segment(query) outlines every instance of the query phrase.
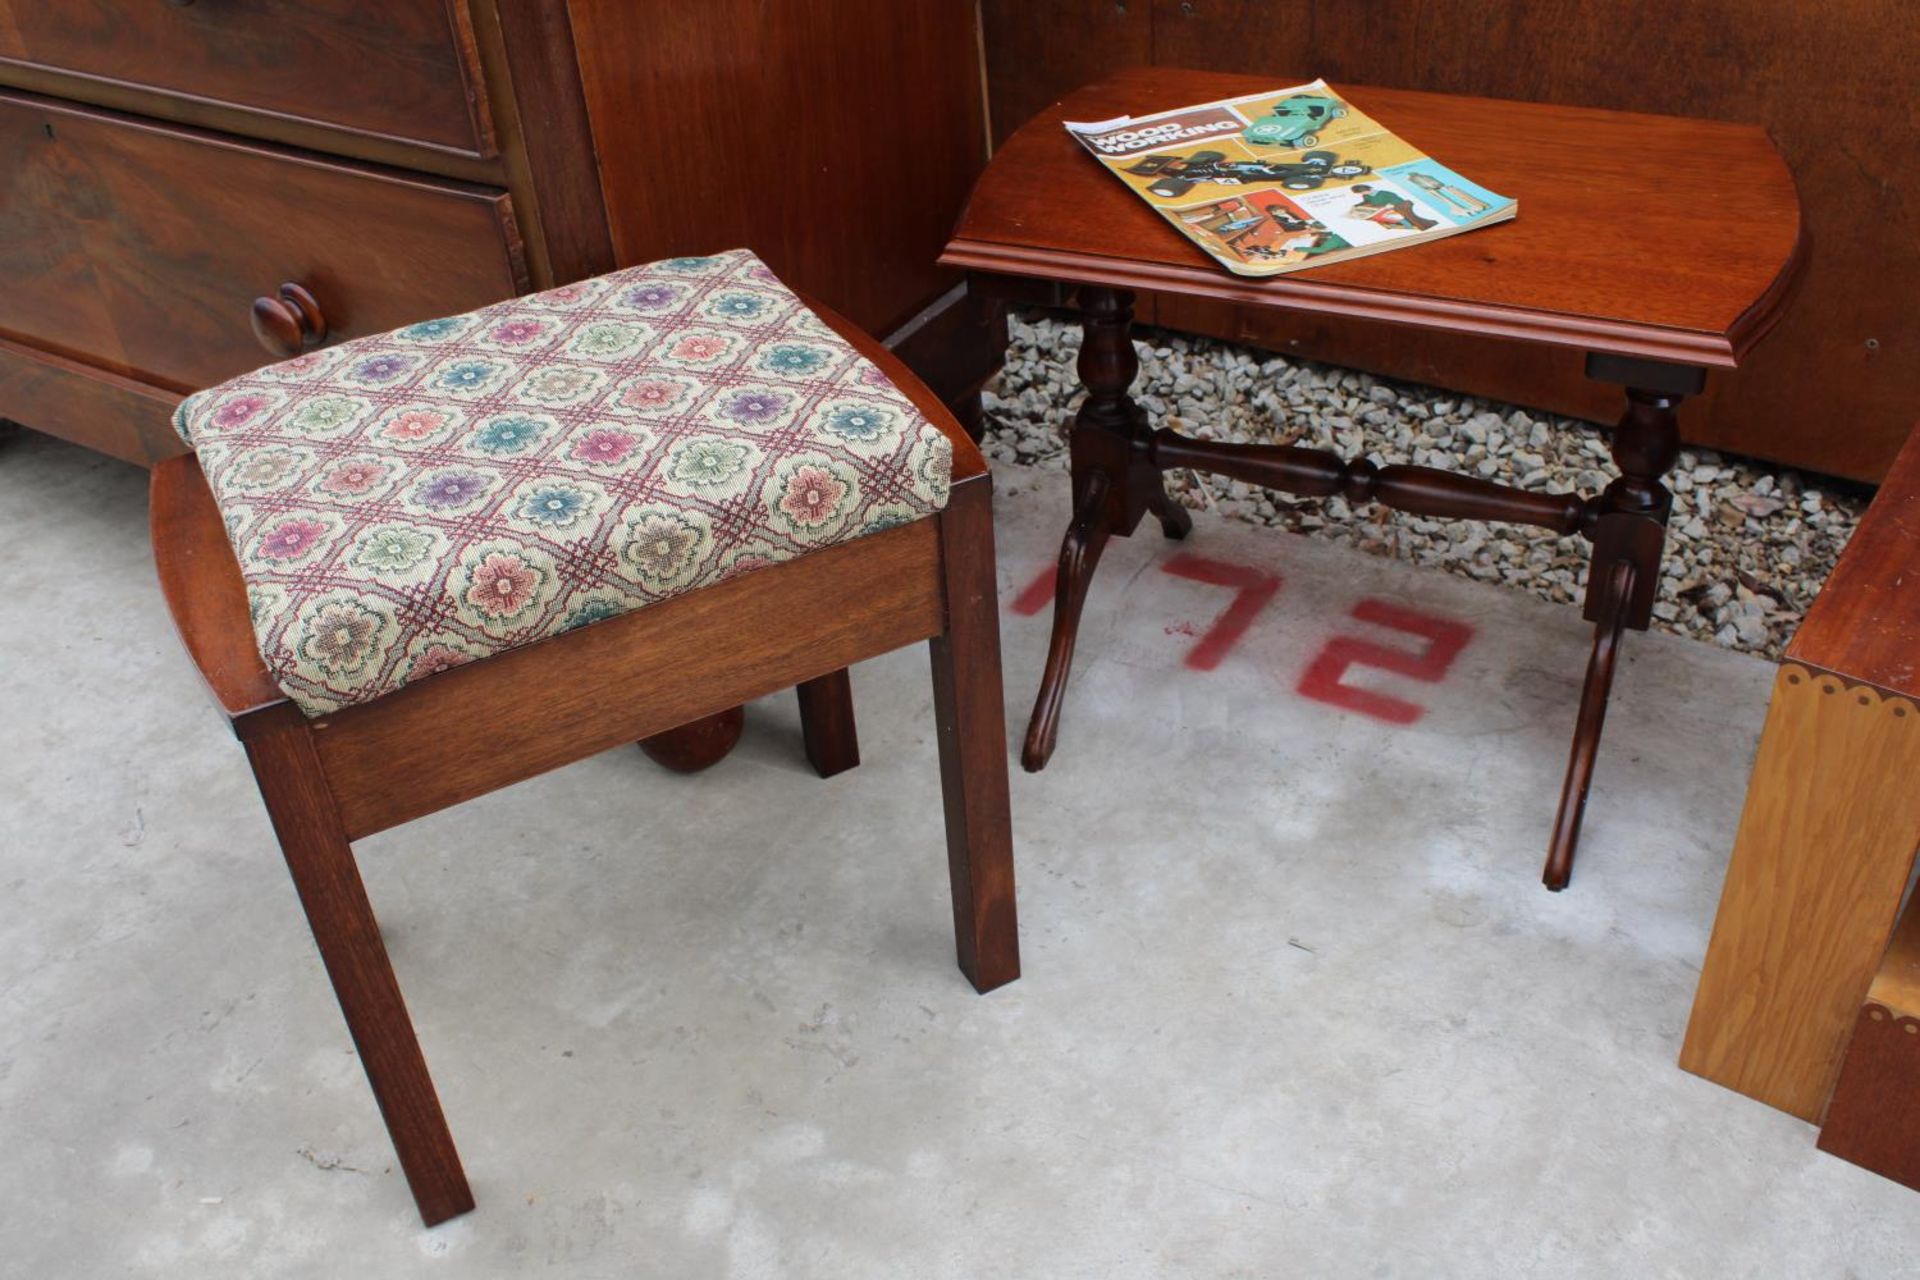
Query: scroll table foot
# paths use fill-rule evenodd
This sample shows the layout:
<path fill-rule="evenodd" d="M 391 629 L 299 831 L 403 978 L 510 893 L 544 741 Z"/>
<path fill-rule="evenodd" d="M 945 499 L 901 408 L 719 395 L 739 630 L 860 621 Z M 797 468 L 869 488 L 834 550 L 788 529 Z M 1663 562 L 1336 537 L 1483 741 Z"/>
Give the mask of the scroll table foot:
<path fill-rule="evenodd" d="M 1056 745 L 1059 722 L 1079 625 L 1088 587 L 1101 555 L 1113 532 L 1106 473 L 1093 471 L 1088 477 L 1062 545 L 1058 565 L 1053 623 L 1047 661 L 1023 748 L 1022 765 L 1029 773 L 1044 769 Z"/>
<path fill-rule="evenodd" d="M 1635 580 L 1635 567 L 1622 559 L 1611 566 L 1605 606 L 1595 626 L 1595 633 L 1569 762 L 1542 881 L 1550 891 L 1561 891 L 1569 883 L 1612 685 L 1618 649 Z"/>

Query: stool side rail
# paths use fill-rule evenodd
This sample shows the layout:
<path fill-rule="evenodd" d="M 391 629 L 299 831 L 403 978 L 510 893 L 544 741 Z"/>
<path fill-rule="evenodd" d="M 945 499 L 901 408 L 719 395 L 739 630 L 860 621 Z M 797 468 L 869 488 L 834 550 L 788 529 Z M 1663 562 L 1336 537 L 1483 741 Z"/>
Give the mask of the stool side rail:
<path fill-rule="evenodd" d="M 939 633 L 944 623 L 935 520 L 922 520 L 830 548 L 446 672 L 313 722 L 318 754 L 338 793 L 342 822 L 354 840 L 610 748 L 676 727 L 724 705 L 741 704 Z M 820 600 L 833 600 L 832 616 L 799 629 L 782 619 L 818 612 Z M 846 592 L 849 581 L 864 584 L 856 596 Z"/>

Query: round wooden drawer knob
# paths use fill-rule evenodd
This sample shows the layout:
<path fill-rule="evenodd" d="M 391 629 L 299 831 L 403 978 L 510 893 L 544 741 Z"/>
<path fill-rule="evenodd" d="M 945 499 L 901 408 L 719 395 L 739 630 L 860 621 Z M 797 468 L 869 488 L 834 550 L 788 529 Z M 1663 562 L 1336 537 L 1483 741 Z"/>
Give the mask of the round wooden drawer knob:
<path fill-rule="evenodd" d="M 269 353 L 282 358 L 290 358 L 324 341 L 327 335 L 326 321 L 314 296 L 298 283 L 286 282 L 279 285 L 277 297 L 257 297 L 251 307 L 251 321 L 254 334 Z"/>

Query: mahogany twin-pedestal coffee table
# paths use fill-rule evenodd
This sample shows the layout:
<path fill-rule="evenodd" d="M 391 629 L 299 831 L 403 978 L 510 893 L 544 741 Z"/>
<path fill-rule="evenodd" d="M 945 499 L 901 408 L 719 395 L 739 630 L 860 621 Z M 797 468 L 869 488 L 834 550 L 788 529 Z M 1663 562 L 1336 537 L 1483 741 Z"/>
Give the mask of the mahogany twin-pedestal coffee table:
<path fill-rule="evenodd" d="M 1020 128 L 989 163 L 940 262 L 969 270 L 976 290 L 1015 300 L 1076 295 L 1085 333 L 1077 371 L 1087 390 L 1069 434 L 1074 510 L 1062 545 L 1049 657 L 1022 755 L 1028 770 L 1042 769 L 1053 752 L 1081 609 L 1104 545 L 1153 514 L 1168 537 L 1184 537 L 1192 520 L 1165 492 L 1160 472 L 1185 466 L 1292 493 L 1372 501 L 1421 515 L 1516 522 L 1587 536 L 1593 544 L 1584 614 L 1596 631 L 1543 881 L 1553 890 L 1568 883 L 1623 629 L 1649 626 L 1672 496 L 1661 480 L 1678 456 L 1677 405 L 1702 389 L 1707 369 L 1734 369 L 1780 315 L 1805 250 L 1793 178 L 1763 129 L 1753 126 L 1376 88 L 1341 91 L 1393 132 L 1485 187 L 1519 200 L 1517 219 L 1429 244 L 1259 281 L 1223 270 L 1085 152 L 1061 126 L 1260 92 L 1300 80 L 1149 68 L 1129 71 L 1072 95 Z M 1139 369 L 1130 334 L 1136 290 L 1583 350 L 1588 377 L 1624 386 L 1627 405 L 1611 443 L 1619 475 L 1598 495 L 1537 493 L 1428 467 L 1374 464 L 1308 448 L 1199 441 L 1151 425 L 1128 391 Z"/>

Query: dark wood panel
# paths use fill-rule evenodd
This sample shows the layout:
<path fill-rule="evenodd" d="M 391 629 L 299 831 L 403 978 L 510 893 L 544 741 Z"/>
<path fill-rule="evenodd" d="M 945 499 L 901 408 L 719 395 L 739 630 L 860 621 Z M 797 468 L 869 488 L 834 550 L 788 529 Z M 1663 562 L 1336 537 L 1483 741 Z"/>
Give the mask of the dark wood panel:
<path fill-rule="evenodd" d="M 1425 28 L 1432 0 L 1351 0 L 1342 6 L 1311 0 L 1165 0 L 1152 0 L 1154 62 L 1164 65 L 1289 75 L 1296 81 L 1321 77 L 1412 88 L 1444 88 L 1413 83 L 1414 70 L 1426 60 L 1419 42 L 1430 34 Z M 1502 18 L 1497 5 L 1483 5 L 1477 13 L 1458 15 L 1478 37 L 1496 29 Z M 1481 54 L 1468 65 L 1483 76 L 1491 72 Z M 1484 88 L 1447 87 L 1444 91 L 1487 94 Z M 1561 6 L 1560 0 L 1532 6 L 1541 13 Z M 1464 32 L 1457 42 L 1472 44 Z"/>
<path fill-rule="evenodd" d="M 47 67 L 0 60 L 0 87 L 164 122 L 316 151 L 372 163 L 401 167 L 475 183 L 510 186 L 504 154 L 484 156 L 381 135 L 351 131 L 290 116 L 275 115 L 116 81 L 109 81 Z"/>
<path fill-rule="evenodd" d="M 986 153 L 975 6 L 955 0 L 904 5 L 895 0 L 839 0 L 824 4 L 767 4 L 759 0 L 655 0 L 641 22 L 627 0 L 571 0 L 570 9 L 619 262 L 624 264 L 743 245 L 755 249 L 788 283 L 833 305 L 872 333 L 889 334 L 960 278 L 933 265 Z"/>
<path fill-rule="evenodd" d="M 176 391 L 206 386 L 275 358 L 250 330 L 252 304 L 291 281 L 312 291 L 333 341 L 498 301 L 523 289 L 525 276 L 508 199 L 498 190 L 411 177 L 134 121 L 22 95 L 0 94 L 0 192 L 7 234 L 0 239 L 0 335 Z"/>
<path fill-rule="evenodd" d="M 1311 77 L 1759 123 L 1770 130 L 1796 176 L 1814 252 L 1794 306 L 1739 376 L 1715 379 L 1684 416 L 1683 432 L 1692 441 L 1859 479 L 1877 480 L 1900 449 L 1920 396 L 1920 251 L 1913 178 L 1920 165 L 1911 69 L 1920 58 L 1920 24 L 1899 0 L 1844 0 L 1830 5 L 1787 5 L 1768 0 L 1713 0 L 1682 7 L 1575 0 L 1153 0 L 1150 59 L 1165 65 L 1244 71 L 1286 81 Z M 1321 358 L 1589 417 L 1596 411 L 1575 365 L 1516 361 L 1499 371 L 1467 341 L 1435 336 L 1411 351 L 1356 327 L 1331 326 L 1311 340 Z M 1063 64 L 1050 46 L 1075 41 L 1086 7 L 1071 0 L 985 0 L 989 78 L 997 129 L 1008 131 L 1040 104 L 1137 58 L 1133 49 L 1109 49 L 1107 62 Z M 1212 307 L 1156 317 L 1164 323 L 1289 349 L 1302 331 L 1279 316 L 1253 322 L 1231 308 Z M 1734 225 L 1750 214 L 1736 188 L 1712 207 Z"/>
<path fill-rule="evenodd" d="M 1920 1192 L 1920 903 L 1909 903 L 1899 922 L 1863 1005 L 1824 1121 L 1818 1147 Z"/>
<path fill-rule="evenodd" d="M 1011 135 L 1019 126 L 1069 92 L 1127 66 L 1143 65 L 1152 61 L 1152 0 L 981 0 L 984 55 L 988 73 L 989 113 L 996 145 Z"/>
<path fill-rule="evenodd" d="M 179 396 L 0 339 L 0 417 L 143 466 L 187 451 L 169 423 Z"/>
<path fill-rule="evenodd" d="M 888 337 L 889 348 L 949 406 L 976 408 L 980 389 L 986 380 L 1001 366 L 1008 343 L 1005 306 L 971 291 L 963 284 L 943 295 L 912 321 Z"/>
<path fill-rule="evenodd" d="M 476 32 L 486 76 L 500 119 L 504 162 L 528 243 L 530 269 L 540 289 L 610 272 L 616 263 L 566 0 L 499 0 L 476 8 Z"/>
<path fill-rule="evenodd" d="M 475 92 L 471 30 L 463 0 L 65 0 L 0 0 L 0 61 L 72 72 L 104 82 L 158 89 L 185 99 L 215 103 L 478 155 L 492 154 L 493 140 L 483 98 Z"/>
<path fill-rule="evenodd" d="M 1873 1001 L 1861 1009 L 1817 1142 L 1819 1149 L 1871 1171 L 1920 1192 L 1920 1015 L 1902 1013 Z"/>
<path fill-rule="evenodd" d="M 1920 432 L 1915 433 L 1901 452 L 1787 651 L 1790 660 L 1818 666 L 1920 701 L 1920 596 L 1913 579 L 1920 566 Z"/>

